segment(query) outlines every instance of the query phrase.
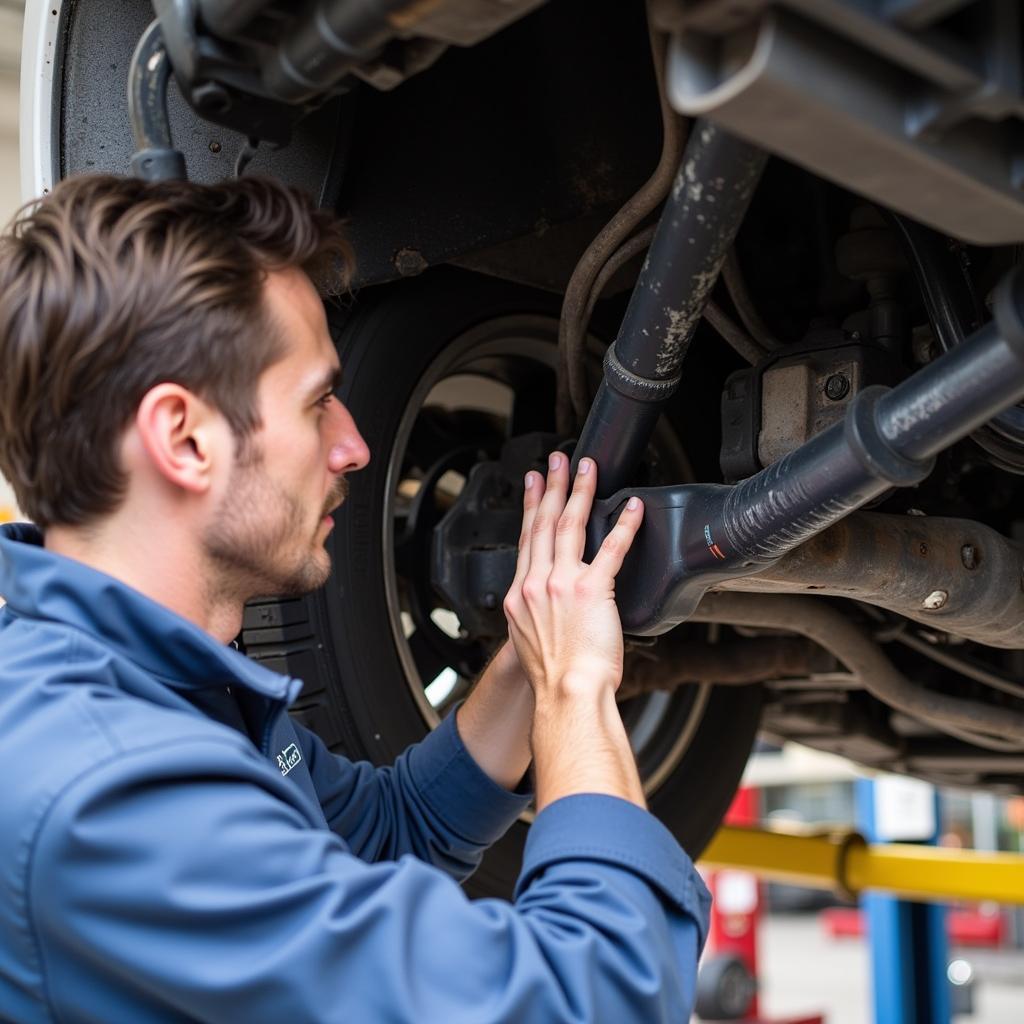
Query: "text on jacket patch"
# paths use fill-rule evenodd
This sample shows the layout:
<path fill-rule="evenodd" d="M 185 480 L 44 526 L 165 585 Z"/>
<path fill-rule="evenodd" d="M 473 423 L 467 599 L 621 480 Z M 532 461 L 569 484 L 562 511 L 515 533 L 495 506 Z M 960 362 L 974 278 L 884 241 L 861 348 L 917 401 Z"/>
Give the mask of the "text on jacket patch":
<path fill-rule="evenodd" d="M 283 775 L 287 775 L 301 760 L 301 754 L 295 743 L 291 743 L 276 756 L 277 763 L 280 770 Z"/>

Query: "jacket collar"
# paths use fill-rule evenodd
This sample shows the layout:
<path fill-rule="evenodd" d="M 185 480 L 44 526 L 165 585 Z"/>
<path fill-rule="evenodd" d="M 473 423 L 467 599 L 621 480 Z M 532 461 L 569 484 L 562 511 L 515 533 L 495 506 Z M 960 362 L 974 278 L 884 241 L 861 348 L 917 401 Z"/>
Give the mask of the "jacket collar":
<path fill-rule="evenodd" d="M 226 646 L 189 621 L 118 580 L 74 560 L 45 550 L 41 532 L 30 523 L 0 525 L 0 593 L 18 616 L 62 623 L 88 633 L 177 690 L 191 690 L 240 684 L 270 699 L 292 702 L 302 684 L 260 666 L 230 646 Z"/>

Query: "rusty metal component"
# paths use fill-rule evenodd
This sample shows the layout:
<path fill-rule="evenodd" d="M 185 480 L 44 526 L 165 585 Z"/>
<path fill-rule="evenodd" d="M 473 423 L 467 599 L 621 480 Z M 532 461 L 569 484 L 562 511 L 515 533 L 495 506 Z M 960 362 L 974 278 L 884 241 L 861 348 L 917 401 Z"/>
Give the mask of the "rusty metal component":
<path fill-rule="evenodd" d="M 761 376 L 761 427 L 757 443 L 757 453 L 761 467 L 770 465 L 843 418 L 847 407 L 845 400 L 864 386 L 870 372 L 865 351 L 856 346 L 808 353 L 781 360 L 767 368 Z"/>
<path fill-rule="evenodd" d="M 764 593 L 808 593 L 847 597 L 869 603 L 988 646 L 1015 649 L 1024 648 L 1024 595 L 1020 583 L 1024 569 L 1024 548 L 983 524 L 959 519 L 860 512 L 853 514 L 791 551 L 775 564 L 757 574 L 721 582 L 718 589 Z"/>
<path fill-rule="evenodd" d="M 726 593 L 708 593 L 690 617 L 692 621 L 714 622 L 762 628 L 787 630 L 813 640 L 829 651 L 856 675 L 866 690 L 890 707 L 949 734 L 987 748 L 1005 752 L 1011 749 L 1024 750 L 1024 711 L 991 703 L 983 703 L 934 691 L 911 681 L 898 670 L 866 631 L 840 610 L 814 598 L 800 596 Z"/>
<path fill-rule="evenodd" d="M 913 487 L 931 474 L 936 456 L 1024 394 L 1024 271 L 1017 267 L 1003 278 L 994 293 L 992 322 L 890 390 L 870 385 L 853 398 L 843 419 L 773 464 L 734 486 L 708 484 L 631 488 L 603 498 L 600 481 L 588 529 L 588 549 L 592 555 L 611 529 L 625 501 L 633 495 L 645 501 L 644 526 L 617 576 L 616 593 L 623 627 L 634 635 L 659 635 L 688 618 L 706 592 L 730 580 L 765 572 L 788 554 L 892 487 Z M 621 472 L 639 455 L 636 446 L 648 430 L 636 421 L 658 408 L 657 401 L 640 396 L 633 384 L 671 384 L 634 375 L 628 388 L 615 380 L 606 356 L 606 377 L 575 455 L 607 453 L 601 472 L 610 464 Z M 629 420 L 629 406 L 649 410 Z M 628 374 L 619 361 L 615 372 Z M 618 341 L 608 353 L 615 358 Z"/>
<path fill-rule="evenodd" d="M 743 685 L 790 677 L 802 677 L 831 670 L 835 660 L 818 645 L 802 639 L 787 637 L 755 638 L 716 644 L 676 638 L 673 633 L 657 643 L 652 656 L 630 656 L 617 697 L 621 700 L 656 691 L 671 690 L 681 685 L 705 682 L 732 685 Z"/>
<path fill-rule="evenodd" d="M 850 383 L 848 377 L 841 373 L 837 373 L 832 375 L 827 379 L 825 387 L 825 395 L 831 401 L 839 401 L 847 395 L 850 389 Z"/>
<path fill-rule="evenodd" d="M 765 352 L 762 359 L 745 357 L 755 365 L 735 372 L 727 379 L 722 407 L 722 441 L 721 462 L 724 478 L 731 482 L 743 479 L 772 464 L 842 419 L 856 394 L 871 382 L 888 384 L 898 380 L 898 371 L 890 353 L 876 343 L 850 343 L 853 333 L 836 329 L 815 329 L 798 345 L 781 352 Z"/>
<path fill-rule="evenodd" d="M 668 103 L 664 80 L 667 38 L 652 28 L 649 33 L 662 122 L 662 150 L 657 164 L 648 180 L 626 202 L 592 240 L 580 258 L 566 287 L 559 327 L 559 370 L 556 414 L 559 432 L 568 435 L 574 433 L 578 424 L 583 422 L 589 409 L 590 395 L 586 372 L 586 333 L 592 311 L 608 279 L 601 280 L 606 268 L 641 236 L 633 234 L 642 222 L 665 200 L 676 174 L 686 138 L 682 120 Z M 651 227 L 649 237 L 641 245 L 646 249 L 655 233 Z"/>
<path fill-rule="evenodd" d="M 727 253 L 743 219 L 766 160 L 765 152 L 721 131 L 708 121 L 693 125 L 682 160 L 617 337 L 606 356 L 604 377 L 574 452 L 574 469 L 582 455 L 593 457 L 600 467 L 598 494 L 604 497 L 620 489 L 635 471 L 663 407 L 678 385 L 682 363 Z"/>
<path fill-rule="evenodd" d="M 669 90 L 674 107 L 687 116 L 712 118 L 726 130 L 770 148 L 772 152 L 858 194 L 977 245 L 1016 243 L 1024 229 L 1024 207 L 1014 168 L 1004 158 L 1016 130 L 1020 89 L 1015 77 L 997 71 L 999 47 L 1018 36 L 1019 3 L 992 4 L 988 31 L 961 52 L 961 30 L 937 23 L 951 4 L 866 4 L 860 0 L 728 0 L 683 4 L 676 2 L 676 17 L 658 17 L 658 23 L 681 26 L 670 53 Z M 931 9 L 926 30 L 908 31 L 895 11 Z M 908 113 L 908 96 L 929 95 L 929 109 Z"/>

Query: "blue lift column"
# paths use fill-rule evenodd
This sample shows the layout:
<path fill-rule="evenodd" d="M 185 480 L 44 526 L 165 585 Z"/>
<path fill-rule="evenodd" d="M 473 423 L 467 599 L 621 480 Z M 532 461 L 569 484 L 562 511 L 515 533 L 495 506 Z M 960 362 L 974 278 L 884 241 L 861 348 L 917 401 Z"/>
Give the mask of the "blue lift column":
<path fill-rule="evenodd" d="M 868 893 L 861 897 L 870 951 L 874 1002 L 875 1024 L 949 1024 L 951 1018 L 945 905 L 911 903 L 884 894 Z M 884 777 L 857 781 L 858 826 L 869 842 L 914 841 L 935 845 L 939 834 L 939 797 L 933 787 L 913 779 Z"/>

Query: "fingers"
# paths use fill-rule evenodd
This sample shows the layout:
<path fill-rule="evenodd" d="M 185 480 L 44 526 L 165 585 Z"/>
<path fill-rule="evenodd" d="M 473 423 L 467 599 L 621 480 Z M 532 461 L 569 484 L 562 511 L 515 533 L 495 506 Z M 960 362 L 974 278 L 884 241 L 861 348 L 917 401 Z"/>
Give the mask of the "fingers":
<path fill-rule="evenodd" d="M 643 518 L 643 503 L 638 497 L 631 497 L 623 509 L 615 526 L 605 539 L 591 565 L 592 571 L 606 574 L 613 578 L 617 575 L 632 544 Z"/>
<path fill-rule="evenodd" d="M 596 489 L 596 465 L 591 458 L 583 458 L 579 464 L 571 495 L 558 521 L 555 537 L 555 563 L 573 569 L 579 564 L 583 556 L 586 540 L 586 527 Z"/>
<path fill-rule="evenodd" d="M 534 520 L 545 490 L 543 477 L 537 472 L 531 471 L 526 474 L 524 482 L 524 508 L 514 584 L 520 584 L 528 571 L 530 566 L 532 532 Z"/>
<path fill-rule="evenodd" d="M 568 483 L 569 459 L 562 452 L 553 452 L 549 458 L 549 468 L 545 490 L 532 524 L 530 547 L 530 571 L 546 579 L 553 563 L 555 546 L 555 529 L 564 508 Z"/>

